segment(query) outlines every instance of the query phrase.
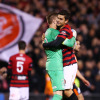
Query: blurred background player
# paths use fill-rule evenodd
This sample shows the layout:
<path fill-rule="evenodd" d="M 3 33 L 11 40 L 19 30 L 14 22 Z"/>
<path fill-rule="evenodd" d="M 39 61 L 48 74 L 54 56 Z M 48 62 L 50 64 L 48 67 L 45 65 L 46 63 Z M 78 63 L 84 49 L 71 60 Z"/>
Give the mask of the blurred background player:
<path fill-rule="evenodd" d="M 44 92 L 46 96 L 46 100 L 52 100 L 53 95 L 53 91 L 51 81 L 49 76 L 46 72 L 45 78 L 46 80 L 45 91 Z"/>
<path fill-rule="evenodd" d="M 80 87 L 80 83 L 78 79 L 76 78 L 73 86 L 73 90 L 76 95 L 77 95 L 78 99 L 79 100 L 84 100 L 84 98 L 81 92 Z M 88 88 L 90 86 L 90 82 L 87 80 L 85 78 L 80 72 L 78 69 L 77 72 L 76 76 L 81 80 L 82 80 L 82 81 Z"/>
<path fill-rule="evenodd" d="M 26 44 L 24 41 L 19 41 L 18 45 L 19 51 L 19 53 L 14 55 L 10 57 L 8 68 L 7 74 L 9 75 L 7 76 L 11 76 L 10 87 L 10 89 L 9 100 L 29 100 L 29 78 L 31 73 L 32 67 L 32 59 L 28 56 L 25 54 Z"/>

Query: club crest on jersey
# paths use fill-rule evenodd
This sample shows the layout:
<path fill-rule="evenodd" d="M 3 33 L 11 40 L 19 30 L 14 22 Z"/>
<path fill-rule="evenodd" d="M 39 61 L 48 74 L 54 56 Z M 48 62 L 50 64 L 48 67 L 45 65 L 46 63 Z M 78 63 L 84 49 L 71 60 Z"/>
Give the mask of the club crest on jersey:
<path fill-rule="evenodd" d="M 23 21 L 22 17 L 17 15 L 13 12 L 5 8 L 1 7 L 0 8 L 0 52 L 1 52 L 7 49 L 8 48 L 12 47 L 13 46 L 20 40 L 23 35 L 24 31 Z"/>
<path fill-rule="evenodd" d="M 60 34 L 66 35 L 66 32 L 65 31 L 61 31 Z"/>

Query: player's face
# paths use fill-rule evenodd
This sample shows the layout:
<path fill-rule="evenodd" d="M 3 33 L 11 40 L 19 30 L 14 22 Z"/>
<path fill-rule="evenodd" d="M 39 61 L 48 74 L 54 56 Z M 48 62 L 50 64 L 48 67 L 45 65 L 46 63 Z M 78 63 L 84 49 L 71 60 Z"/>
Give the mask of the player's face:
<path fill-rule="evenodd" d="M 54 24 L 57 25 L 57 22 L 58 18 L 56 16 L 53 21 Z"/>
<path fill-rule="evenodd" d="M 65 22 L 65 16 L 63 15 L 58 15 L 57 24 L 57 26 L 61 26 L 65 25 L 66 20 Z"/>

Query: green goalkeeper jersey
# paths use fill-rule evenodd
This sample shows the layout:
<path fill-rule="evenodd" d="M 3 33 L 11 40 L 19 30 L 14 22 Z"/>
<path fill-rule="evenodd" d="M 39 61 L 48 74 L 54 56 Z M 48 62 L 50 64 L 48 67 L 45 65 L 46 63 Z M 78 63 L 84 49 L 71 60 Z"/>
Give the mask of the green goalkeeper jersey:
<path fill-rule="evenodd" d="M 60 49 L 56 49 L 52 50 L 48 49 L 45 49 L 46 54 L 47 56 L 46 69 L 47 70 L 63 70 L 63 65 L 62 54 L 62 50 Z M 45 41 L 43 42 L 47 43 L 52 41 L 56 39 L 57 36 L 60 32 L 57 30 L 52 28 L 48 28 L 46 31 L 45 36 Z"/>

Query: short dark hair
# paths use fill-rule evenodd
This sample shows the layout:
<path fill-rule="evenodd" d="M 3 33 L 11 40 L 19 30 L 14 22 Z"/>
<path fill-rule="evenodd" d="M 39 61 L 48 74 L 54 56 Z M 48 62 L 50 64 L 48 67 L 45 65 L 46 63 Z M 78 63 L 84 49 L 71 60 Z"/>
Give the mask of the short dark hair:
<path fill-rule="evenodd" d="M 51 12 L 50 14 L 46 16 L 46 17 L 48 24 L 51 24 L 54 18 L 57 17 L 58 14 L 54 12 Z"/>
<path fill-rule="evenodd" d="M 26 46 L 26 43 L 23 41 L 19 41 L 18 44 L 19 50 L 25 50 Z"/>
<path fill-rule="evenodd" d="M 66 10 L 62 10 L 57 14 L 60 15 L 64 15 L 65 16 L 65 20 L 69 19 L 71 14 L 70 11 Z"/>

